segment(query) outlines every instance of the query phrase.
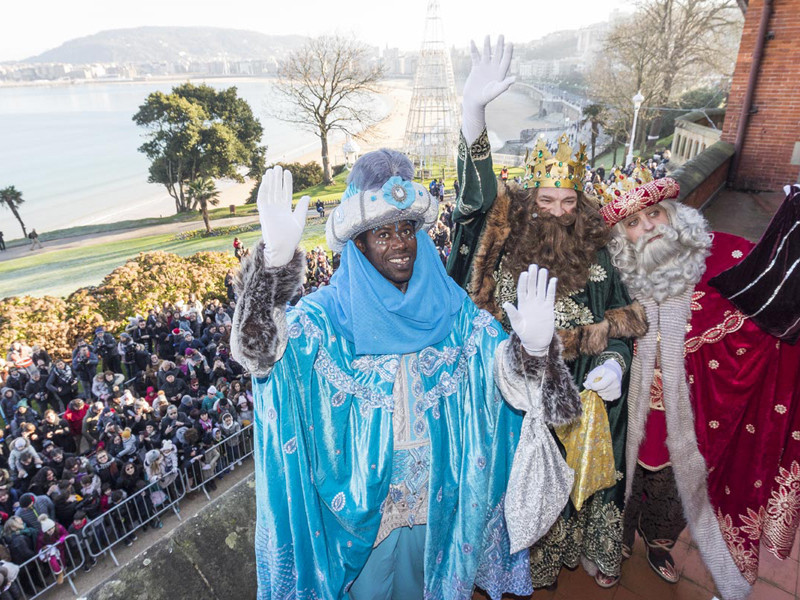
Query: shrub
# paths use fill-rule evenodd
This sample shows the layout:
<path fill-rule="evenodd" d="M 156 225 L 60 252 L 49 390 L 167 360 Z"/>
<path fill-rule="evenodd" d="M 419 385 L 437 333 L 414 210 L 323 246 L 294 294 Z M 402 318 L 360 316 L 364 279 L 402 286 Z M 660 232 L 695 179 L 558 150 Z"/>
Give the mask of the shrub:
<path fill-rule="evenodd" d="M 0 299 L 0 348 L 7 348 L 13 341 L 21 339 L 32 345 L 37 344 L 48 350 L 53 357 L 69 359 L 77 336 L 91 337 L 98 324 L 118 333 L 123 330 L 129 316 L 146 313 L 151 307 L 183 300 L 192 292 L 204 302 L 213 298 L 226 299 L 224 280 L 227 271 L 237 267 L 238 263 L 233 256 L 218 252 L 202 252 L 186 257 L 160 251 L 140 254 L 106 276 L 99 286 L 79 289 L 65 299 L 48 296 L 41 298 L 25 296 Z"/>
<path fill-rule="evenodd" d="M 323 181 L 323 174 L 322 167 L 316 162 L 311 162 L 304 164 L 296 163 L 280 163 L 276 164 L 291 172 L 293 179 L 293 185 L 294 191 L 299 191 L 303 189 L 321 184 Z"/>

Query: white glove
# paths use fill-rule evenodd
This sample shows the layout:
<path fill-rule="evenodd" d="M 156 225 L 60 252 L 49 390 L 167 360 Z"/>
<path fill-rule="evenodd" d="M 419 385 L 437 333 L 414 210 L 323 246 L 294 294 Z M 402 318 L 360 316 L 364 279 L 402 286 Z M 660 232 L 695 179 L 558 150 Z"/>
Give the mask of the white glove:
<path fill-rule="evenodd" d="M 515 77 L 508 77 L 509 66 L 513 55 L 513 44 L 504 44 L 504 36 L 500 35 L 493 55 L 489 36 L 485 37 L 483 57 L 480 55 L 474 42 L 471 40 L 472 67 L 464 86 L 462 105 L 462 132 L 468 145 L 476 141 L 486 125 L 485 118 L 485 109 L 488 104 L 508 89 L 515 82 Z"/>
<path fill-rule="evenodd" d="M 621 385 L 622 383 L 622 370 L 617 361 L 610 359 L 602 364 L 594 368 L 587 376 L 584 382 L 584 389 L 596 391 L 604 401 L 609 402 L 616 400 L 621 397 L 622 393 Z"/>
<path fill-rule="evenodd" d="M 292 174 L 278 166 L 266 170 L 258 191 L 257 204 L 264 243 L 264 254 L 267 267 L 280 267 L 290 262 L 301 239 L 305 224 L 310 196 L 303 196 L 298 202 L 296 208 L 292 212 Z"/>
<path fill-rule="evenodd" d="M 520 274 L 517 291 L 517 307 L 508 302 L 503 304 L 503 308 L 508 316 L 511 326 L 518 336 L 526 353 L 532 356 L 546 356 L 553 337 L 555 326 L 554 307 L 556 291 L 557 278 L 551 278 L 548 284 L 548 270 L 533 264 Z"/>

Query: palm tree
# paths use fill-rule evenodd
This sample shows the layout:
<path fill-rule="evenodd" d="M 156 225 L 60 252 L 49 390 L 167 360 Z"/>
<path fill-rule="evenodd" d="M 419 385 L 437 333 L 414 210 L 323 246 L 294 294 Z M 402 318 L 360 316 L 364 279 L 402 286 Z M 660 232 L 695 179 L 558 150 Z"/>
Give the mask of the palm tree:
<path fill-rule="evenodd" d="M 210 233 L 211 229 L 208 214 L 208 205 L 215 206 L 219 203 L 219 192 L 216 188 L 214 181 L 209 178 L 198 178 L 191 182 L 188 186 L 187 194 L 192 202 L 194 207 L 200 209 L 207 232 Z"/>
<path fill-rule="evenodd" d="M 20 224 L 25 238 L 27 238 L 27 233 L 26 228 L 19 214 L 18 209 L 23 202 L 22 193 L 13 186 L 8 187 L 0 190 L 0 202 L 10 209 Z"/>
<path fill-rule="evenodd" d="M 591 124 L 591 167 L 594 168 L 595 164 L 595 151 L 596 141 L 599 134 L 599 130 L 601 126 L 605 127 L 605 109 L 603 105 L 597 104 L 590 104 L 583 109 L 583 124 L 590 122 Z"/>

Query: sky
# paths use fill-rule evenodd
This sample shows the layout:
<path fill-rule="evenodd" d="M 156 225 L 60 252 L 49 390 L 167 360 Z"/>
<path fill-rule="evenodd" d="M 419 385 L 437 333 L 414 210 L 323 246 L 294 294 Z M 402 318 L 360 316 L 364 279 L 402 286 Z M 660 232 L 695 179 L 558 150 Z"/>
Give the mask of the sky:
<path fill-rule="evenodd" d="M 6 0 L 0 4 L 0 61 L 21 60 L 58 46 L 68 40 L 93 34 L 103 30 L 144 26 L 211 26 L 259 31 L 268 34 L 319 35 L 329 33 L 352 35 L 369 44 L 415 50 L 421 45 L 428 0 L 407 0 L 402 3 L 380 0 L 181 0 Z M 516 2 L 500 6 L 486 0 L 440 0 L 446 40 L 451 45 L 466 46 L 469 40 L 504 33 L 509 41 L 521 43 L 536 39 L 554 31 L 577 28 L 606 20 L 611 11 L 631 4 L 620 0 L 564 0 L 556 5 Z"/>

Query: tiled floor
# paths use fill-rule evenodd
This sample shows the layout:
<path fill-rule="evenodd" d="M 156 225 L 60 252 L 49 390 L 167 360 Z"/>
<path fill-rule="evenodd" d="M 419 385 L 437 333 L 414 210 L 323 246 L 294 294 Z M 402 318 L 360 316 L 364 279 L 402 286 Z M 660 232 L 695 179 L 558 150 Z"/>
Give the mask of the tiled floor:
<path fill-rule="evenodd" d="M 642 541 L 637 538 L 633 556 L 624 563 L 620 583 L 612 589 L 601 589 L 580 566 L 573 571 L 563 569 L 559 577 L 557 589 L 553 591 L 539 590 L 532 595 L 532 600 L 709 600 L 715 597 L 715 586 L 694 544 L 685 530 L 672 553 L 682 579 L 676 584 L 666 583 L 648 566 Z M 728 232 L 755 241 L 760 237 L 785 196 L 781 193 L 755 194 L 725 190 L 716 197 L 704 212 L 713 230 Z M 798 563 L 800 538 L 798 534 L 790 557 L 782 561 L 763 549 L 760 555 L 759 578 L 749 600 L 790 600 L 800 597 L 800 567 Z M 483 600 L 487 597 L 478 593 L 473 598 Z"/>
<path fill-rule="evenodd" d="M 622 576 L 619 584 L 612 589 L 601 589 L 580 565 L 574 572 L 563 568 L 555 591 L 537 590 L 530 598 L 534 600 L 710 600 L 715 597 L 715 589 L 711 577 L 705 568 L 696 547 L 692 543 L 686 530 L 673 551 L 676 567 L 681 575 L 681 580 L 676 584 L 668 584 L 655 574 L 648 564 L 642 542 L 637 538 L 633 556 L 623 564 Z M 782 561 L 762 549 L 760 557 L 759 579 L 754 587 L 750 600 L 791 600 L 799 597 L 798 576 L 800 572 L 798 561 L 798 534 L 791 557 Z M 477 593 L 472 600 L 485 600 L 487 596 Z"/>

